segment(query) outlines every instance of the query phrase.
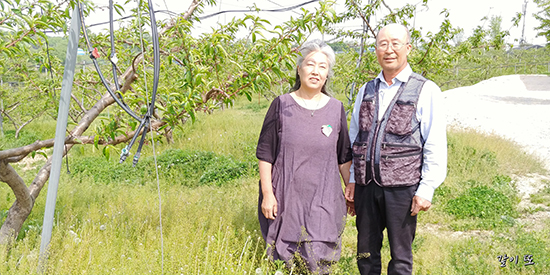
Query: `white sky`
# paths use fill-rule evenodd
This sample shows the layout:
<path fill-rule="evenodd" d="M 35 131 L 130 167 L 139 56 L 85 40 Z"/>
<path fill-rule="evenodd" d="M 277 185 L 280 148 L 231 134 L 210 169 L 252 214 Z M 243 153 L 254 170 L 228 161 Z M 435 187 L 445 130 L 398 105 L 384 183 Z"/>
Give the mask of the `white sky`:
<path fill-rule="evenodd" d="M 518 44 L 522 34 L 523 20 L 518 27 L 512 27 L 512 19 L 518 12 L 522 12 L 522 8 L 526 0 L 462 0 L 458 1 L 440 0 L 428 0 L 429 9 L 419 8 L 414 23 L 417 28 L 421 28 L 424 35 L 429 31 L 437 32 L 444 17 L 440 13 L 445 7 L 449 10 L 451 23 L 455 26 L 464 29 L 466 37 L 470 36 L 474 28 L 480 24 L 483 17 L 502 16 L 502 30 L 510 30 L 510 36 L 506 38 L 508 43 Z M 246 10 L 255 3 L 261 9 L 277 9 L 283 7 L 288 7 L 307 2 L 307 0 L 221 0 L 216 7 L 209 7 L 204 11 L 203 16 L 226 10 Z M 527 13 L 525 25 L 525 38 L 528 43 L 541 44 L 546 43 L 545 38 L 541 37 L 536 38 L 536 32 L 534 28 L 540 24 L 532 14 L 538 11 L 536 4 L 531 0 L 527 0 Z M 190 0 L 152 0 L 156 10 L 163 10 L 167 9 L 173 12 L 180 13 L 185 12 L 191 2 Z M 225 13 L 202 21 L 201 26 L 194 26 L 198 32 L 202 31 L 207 32 L 218 23 L 228 22 L 234 17 L 243 17 L 241 13 Z M 268 20 L 274 25 L 279 24 L 287 20 L 292 16 L 296 17 L 300 15 L 290 11 L 285 12 L 259 12 L 260 17 Z M 97 9 L 96 13 L 85 19 L 87 25 L 94 23 L 108 21 L 108 10 Z M 421 0 L 385 0 L 391 8 L 399 8 L 407 3 L 414 4 L 421 3 Z M 342 29 L 361 29 L 361 21 L 357 20 L 339 25 Z M 345 8 L 341 0 L 335 7 L 336 12 L 342 12 Z M 96 0 L 95 3 L 100 6 L 108 6 L 108 0 Z M 304 6 L 305 9 L 312 10 L 318 6 L 318 2 Z M 127 10 L 134 8 L 131 1 Z M 157 19 L 161 19 L 163 15 L 157 13 Z M 106 29 L 109 25 L 104 25 L 100 29 Z M 485 25 L 487 28 L 490 21 L 486 21 Z M 114 0 L 123 4 L 121 0 Z M 324 37 L 328 40 L 332 37 Z M 363 0 L 366 4 L 367 0 Z"/>

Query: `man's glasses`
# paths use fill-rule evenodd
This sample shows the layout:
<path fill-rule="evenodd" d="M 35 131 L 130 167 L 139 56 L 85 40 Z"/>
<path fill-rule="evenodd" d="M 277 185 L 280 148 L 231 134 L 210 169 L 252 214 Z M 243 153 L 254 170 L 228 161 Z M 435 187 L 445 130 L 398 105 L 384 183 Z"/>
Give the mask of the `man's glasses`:
<path fill-rule="evenodd" d="M 396 51 L 397 51 L 401 50 L 403 46 L 404 46 L 410 43 L 391 42 L 393 43 L 384 42 L 380 42 L 382 43 L 377 44 L 377 49 L 384 51 L 386 51 L 390 45 L 392 49 Z"/>

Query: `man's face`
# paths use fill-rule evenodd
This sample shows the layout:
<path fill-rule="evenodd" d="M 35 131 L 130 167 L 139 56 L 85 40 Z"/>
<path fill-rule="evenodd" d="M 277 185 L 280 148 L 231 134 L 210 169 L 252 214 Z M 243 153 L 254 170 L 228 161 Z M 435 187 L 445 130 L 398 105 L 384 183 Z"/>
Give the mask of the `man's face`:
<path fill-rule="evenodd" d="M 385 27 L 380 31 L 377 38 L 376 51 L 377 58 L 379 63 L 383 69 L 385 75 L 394 77 L 406 67 L 407 63 L 407 57 L 412 47 L 408 42 L 406 30 L 401 26 L 396 26 L 394 25 Z"/>

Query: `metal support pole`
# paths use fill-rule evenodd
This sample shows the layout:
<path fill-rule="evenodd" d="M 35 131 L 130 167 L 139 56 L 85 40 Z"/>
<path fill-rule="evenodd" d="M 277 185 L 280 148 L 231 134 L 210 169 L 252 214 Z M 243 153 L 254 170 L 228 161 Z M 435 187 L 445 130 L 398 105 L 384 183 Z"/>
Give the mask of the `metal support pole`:
<path fill-rule="evenodd" d="M 69 41 L 66 56 L 66 60 L 60 97 L 54 147 L 53 151 L 51 169 L 48 188 L 45 210 L 40 251 L 38 270 L 40 274 L 44 273 L 48 256 L 48 250 L 52 232 L 56 200 L 63 155 L 66 127 L 67 129 L 68 113 L 70 105 L 72 86 L 73 84 L 80 31 L 80 20 L 77 5 L 73 10 L 69 35 Z"/>

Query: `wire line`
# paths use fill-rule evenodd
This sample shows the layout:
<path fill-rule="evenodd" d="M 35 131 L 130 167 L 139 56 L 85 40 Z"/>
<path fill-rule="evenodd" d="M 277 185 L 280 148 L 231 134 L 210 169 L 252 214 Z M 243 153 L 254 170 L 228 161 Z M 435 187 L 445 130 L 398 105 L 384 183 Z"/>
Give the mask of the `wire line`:
<path fill-rule="evenodd" d="M 152 123 L 149 123 L 149 130 L 151 134 L 151 139 L 156 175 L 159 211 L 159 223 L 161 247 L 161 274 L 164 274 L 164 250 L 163 237 L 162 214 L 162 202 L 158 167 L 156 149 L 155 150 L 154 132 L 152 128 Z M 150 120 L 150 119 L 154 112 L 154 96 L 150 102 L 148 102 L 149 95 L 148 94 L 148 88 L 146 74 L 146 64 L 145 66 L 146 59 L 144 55 L 143 64 L 146 98 L 146 103 L 149 109 L 146 119 Z M 159 68 L 157 63 L 160 57 L 157 53 L 159 50 L 158 43 L 153 43 L 154 49 L 155 67 L 153 93 L 153 97 L 156 93 L 158 82 L 158 72 Z M 151 35 L 154 41 L 158 41 L 158 35 L 156 32 L 156 23 L 151 0 L 149 0 L 148 3 L 151 16 L 151 25 L 152 31 Z M 143 30 L 141 24 L 141 16 L 138 17 L 138 23 L 140 31 L 140 45 L 143 54 L 145 54 L 143 39 Z M 136 0 L 138 4 L 138 15 L 141 15 L 140 8 L 140 0 Z M 145 137 L 147 129 L 144 129 L 143 138 Z M 140 148 L 137 150 L 141 149 L 142 142 L 140 142 Z"/>
<path fill-rule="evenodd" d="M 309 0 L 311 1 L 304 2 L 293 6 L 276 9 L 269 9 L 247 10 L 226 10 L 203 16 L 196 17 L 200 20 L 208 19 L 208 18 L 225 13 L 236 13 L 259 12 L 284 12 L 292 10 L 313 3 L 321 1 L 319 0 Z M 157 10 L 152 13 L 162 13 L 167 14 L 171 16 L 179 16 L 182 14 L 171 11 L 167 9 L 165 10 Z M 96 23 L 88 25 L 88 28 L 109 24 L 111 22 L 99 22 L 101 23 Z M 129 15 L 127 16 L 121 17 L 117 19 L 114 19 L 114 21 L 121 21 L 136 17 L 133 15 Z M 45 33 L 54 32 L 54 33 L 57 31 L 45 31 Z M 56 32 L 62 32 L 60 30 Z M 140 13 L 137 14 L 140 16 Z"/>
<path fill-rule="evenodd" d="M 256 12 L 283 12 L 292 10 L 315 2 L 319 2 L 319 0 L 312 0 L 310 1 L 305 2 L 293 6 L 279 9 L 260 9 Z M 201 20 L 225 13 L 231 13 L 238 12 L 236 13 L 255 12 L 257 10 L 224 10 L 226 11 L 222 11 L 208 15 L 204 16 L 202 16 L 196 17 Z"/>

